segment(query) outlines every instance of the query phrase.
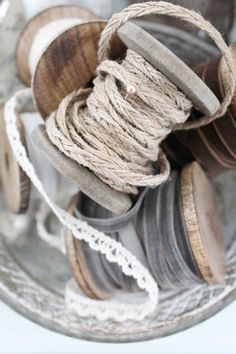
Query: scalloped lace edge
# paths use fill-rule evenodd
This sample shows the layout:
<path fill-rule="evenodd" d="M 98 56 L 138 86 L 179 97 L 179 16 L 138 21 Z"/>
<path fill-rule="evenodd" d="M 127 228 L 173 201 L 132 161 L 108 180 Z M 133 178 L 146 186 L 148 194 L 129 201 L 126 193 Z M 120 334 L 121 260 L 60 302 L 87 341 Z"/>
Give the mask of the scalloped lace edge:
<path fill-rule="evenodd" d="M 109 262 L 117 263 L 121 268 L 124 274 L 133 277 L 136 281 L 140 289 L 146 291 L 145 300 L 138 304 L 114 298 L 110 300 L 100 301 L 91 299 L 80 293 L 76 284 L 70 281 L 67 285 L 65 291 L 65 301 L 68 308 L 73 314 L 77 314 L 78 316 L 95 317 L 99 320 L 106 320 L 111 318 L 117 321 L 123 321 L 130 320 L 141 321 L 155 310 L 158 304 L 159 296 L 159 291 L 158 286 L 151 274 L 122 244 L 114 240 L 90 226 L 85 222 L 75 218 L 61 208 L 50 199 L 36 173 L 34 167 L 28 158 L 26 150 L 21 141 L 16 122 L 16 111 L 19 102 L 32 96 L 31 89 L 27 88 L 17 92 L 5 103 L 4 116 L 6 126 L 6 130 L 10 144 L 16 159 L 21 167 L 26 173 L 45 201 L 63 225 L 71 230 L 75 238 L 86 241 L 92 249 L 101 253 L 106 257 Z"/>

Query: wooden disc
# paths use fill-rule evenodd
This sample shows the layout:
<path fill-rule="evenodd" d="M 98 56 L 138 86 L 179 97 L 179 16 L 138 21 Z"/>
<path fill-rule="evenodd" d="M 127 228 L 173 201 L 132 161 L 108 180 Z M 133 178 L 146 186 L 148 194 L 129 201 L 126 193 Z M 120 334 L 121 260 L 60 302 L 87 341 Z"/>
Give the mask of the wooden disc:
<path fill-rule="evenodd" d="M 197 74 L 191 69 L 171 51 L 151 35 L 133 23 L 127 22 L 118 29 L 118 35 L 127 47 L 135 51 L 169 78 L 192 102 L 194 107 L 198 109 L 202 113 L 208 116 L 212 115 L 219 109 L 220 104 L 217 98 L 205 83 L 199 78 Z"/>
<path fill-rule="evenodd" d="M 91 298 L 95 298 L 96 299 L 97 297 L 90 288 L 83 274 L 83 272 L 81 268 L 80 261 L 83 257 L 83 254 L 80 249 L 79 244 L 83 241 L 76 240 L 72 233 L 69 229 L 65 228 L 64 231 L 65 240 L 70 266 L 73 273 L 73 275 L 76 281 L 84 293 Z M 77 203 L 78 198 L 74 197 L 70 202 L 66 212 L 70 213 L 72 215 Z"/>
<path fill-rule="evenodd" d="M 147 263 L 145 255 L 137 234 L 136 225 L 137 214 L 140 208 L 142 202 L 148 190 L 144 189 L 140 194 L 137 200 L 131 209 L 127 212 L 118 216 L 102 207 L 82 193 L 79 202 L 75 211 L 75 216 L 80 219 L 83 220 L 96 229 L 101 231 L 118 241 L 139 260 L 145 267 Z M 137 285 L 133 278 L 124 274 L 119 266 L 116 264 L 108 262 L 106 258 L 102 255 L 100 255 L 104 268 L 109 276 L 117 286 L 117 283 L 121 289 L 130 291 L 137 290 Z"/>
<path fill-rule="evenodd" d="M 122 227 L 122 221 L 117 223 L 117 218 L 124 218 L 126 219 L 126 215 L 131 213 L 130 212 L 123 214 L 119 217 L 115 216 L 108 210 L 102 207 L 92 200 L 86 196 L 80 193 L 80 197 L 75 210 L 75 216 L 80 219 L 84 220 L 90 225 L 94 227 L 99 230 L 103 231 L 113 239 L 119 242 L 119 228 Z M 107 260 L 105 256 L 100 253 L 97 253 L 99 257 L 99 261 L 103 268 L 103 272 L 105 272 L 108 279 L 108 282 L 111 281 L 117 289 L 121 289 L 129 291 L 133 290 L 132 289 L 132 285 L 134 281 L 132 277 L 128 277 L 123 273 L 121 269 L 116 263 L 112 263 Z M 125 220 L 124 224 L 126 224 L 126 220 Z M 129 237 L 129 235 L 126 236 Z"/>
<path fill-rule="evenodd" d="M 91 297 L 96 298 L 100 300 L 105 300 L 111 298 L 115 293 L 117 289 L 107 275 L 102 266 L 99 253 L 91 249 L 89 245 L 84 241 L 79 240 L 74 237 L 70 230 L 67 229 L 65 236 L 66 236 L 66 241 L 68 252 L 70 264 L 76 279 L 86 294 Z M 72 200 L 71 208 L 69 208 L 70 212 L 74 216 L 74 210 L 79 200 L 80 194 Z"/>
<path fill-rule="evenodd" d="M 214 284 L 223 282 L 224 276 L 224 245 L 222 232 L 220 223 L 213 196 L 211 187 L 208 180 L 200 166 L 195 162 L 192 163 L 183 168 L 181 175 L 181 193 L 182 207 L 185 223 L 186 230 L 189 238 L 193 254 L 203 278 L 210 284 Z"/>
<path fill-rule="evenodd" d="M 4 194 L 4 198 L 7 206 L 11 212 L 18 214 L 23 213 L 27 210 L 29 202 L 30 194 L 31 184 L 30 180 L 26 174 L 21 168 L 18 163 L 15 157 L 8 139 L 5 127 L 5 121 L 3 115 L 3 106 L 0 110 L 0 169 L 2 185 Z M 23 144 L 27 149 L 26 142 L 24 136 L 24 132 L 23 127 L 18 116 L 17 124 L 19 131 L 20 137 Z"/>
<path fill-rule="evenodd" d="M 175 219 L 175 210 L 179 207 L 175 204 L 178 200 L 177 195 L 179 194 L 179 190 L 176 187 L 178 177 L 176 172 L 172 172 L 171 176 L 171 180 L 163 184 L 163 197 L 161 207 L 161 217 L 159 221 L 162 227 L 161 230 L 162 230 L 161 235 L 163 239 L 164 248 L 166 261 L 173 276 L 173 283 L 174 287 L 187 288 L 199 283 L 199 279 L 195 273 L 191 269 L 189 265 L 184 258 L 181 252 L 179 247 L 178 238 L 184 239 L 184 235 L 177 232 L 181 230 L 175 228 L 176 224 Z"/>
<path fill-rule="evenodd" d="M 98 42 L 101 34 L 107 22 L 96 20 L 76 25 L 66 30 L 57 37 L 46 49 L 39 60 L 34 73 L 32 84 L 33 92 L 36 104 L 39 111 L 43 118 L 48 117 L 50 113 L 56 110 L 61 100 L 73 91 L 77 90 L 90 82 L 95 75 L 97 64 L 97 56 Z"/>
<path fill-rule="evenodd" d="M 78 5 L 61 5 L 57 6 L 50 7 L 36 15 L 26 23 L 19 37 L 16 47 L 16 62 L 18 70 L 19 76 L 28 87 L 31 83 L 31 75 L 28 62 L 29 53 L 34 39 L 39 29 L 51 22 L 62 19 L 73 18 L 80 18 L 86 20 L 96 20 L 98 17 L 89 10 Z"/>
<path fill-rule="evenodd" d="M 72 182 L 78 189 L 105 208 L 117 214 L 121 214 L 129 210 L 132 205 L 132 202 L 130 198 L 127 194 L 117 191 L 111 188 L 103 182 L 94 174 L 86 168 L 75 161 L 69 158 L 57 149 L 57 147 L 52 144 L 48 137 L 44 126 L 38 126 L 33 132 L 33 138 L 37 146 L 41 149 L 45 156 L 57 170 Z"/>
<path fill-rule="evenodd" d="M 178 174 L 175 193 L 174 212 L 174 220 L 176 237 L 179 249 L 185 261 L 188 265 L 189 269 L 196 275 L 195 284 L 199 283 L 203 283 L 203 279 L 201 274 L 199 270 L 191 248 L 191 246 L 187 233 L 184 221 L 180 189 L 180 174 Z"/>

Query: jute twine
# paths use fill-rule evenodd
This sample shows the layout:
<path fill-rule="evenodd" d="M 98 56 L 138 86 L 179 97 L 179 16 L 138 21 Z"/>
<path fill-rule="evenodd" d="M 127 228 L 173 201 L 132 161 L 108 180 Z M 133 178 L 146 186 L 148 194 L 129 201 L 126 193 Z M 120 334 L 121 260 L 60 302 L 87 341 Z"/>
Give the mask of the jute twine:
<path fill-rule="evenodd" d="M 169 164 L 159 145 L 172 130 L 195 128 L 209 123 L 224 114 L 231 102 L 235 87 L 234 70 L 231 54 L 220 33 L 207 21 L 200 14 L 182 7 L 165 2 L 145 2 L 147 3 L 134 4 L 112 17 L 102 34 L 98 53 L 100 65 L 98 67 L 93 89 L 82 89 L 67 96 L 61 103 L 57 111 L 50 115 L 46 123 L 47 132 L 50 139 L 65 155 L 90 169 L 103 181 L 117 190 L 135 194 L 141 186 L 156 187 L 168 178 L 170 170 Z M 134 51 L 128 50 L 125 59 L 120 63 L 109 60 L 113 37 L 120 26 L 131 19 L 151 14 L 166 15 L 180 19 L 205 31 L 219 48 L 225 60 L 228 70 L 228 81 L 225 88 L 225 96 L 218 111 L 211 117 L 204 116 L 195 121 L 186 121 L 190 116 L 193 106 L 189 99 L 163 74 L 157 70 Z"/>

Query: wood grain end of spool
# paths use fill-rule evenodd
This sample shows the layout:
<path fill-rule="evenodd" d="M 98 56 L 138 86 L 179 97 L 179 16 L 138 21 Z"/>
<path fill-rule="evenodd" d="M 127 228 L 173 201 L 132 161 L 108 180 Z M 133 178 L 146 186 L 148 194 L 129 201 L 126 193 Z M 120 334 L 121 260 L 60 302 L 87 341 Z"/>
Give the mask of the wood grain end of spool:
<path fill-rule="evenodd" d="M 85 241 L 82 241 L 75 238 L 70 230 L 67 229 L 65 232 L 66 241 L 69 259 L 72 271 L 79 286 L 81 287 L 85 294 L 94 299 L 103 300 L 107 300 L 111 298 L 114 294 L 115 290 L 110 288 L 110 282 L 108 277 L 103 278 L 104 273 L 100 263 L 97 256 L 97 252 L 90 248 Z M 72 216 L 74 215 L 74 211 L 77 206 L 79 198 L 79 193 L 71 201 L 68 210 Z"/>
<path fill-rule="evenodd" d="M 56 5 L 48 8 L 37 14 L 28 21 L 25 25 L 20 34 L 17 42 L 15 54 L 16 60 L 16 64 L 18 69 L 18 73 L 21 79 L 27 86 L 31 86 L 31 75 L 28 60 L 29 55 L 32 43 L 34 38 L 36 34 L 40 28 L 46 25 L 50 22 L 62 19 L 70 18 L 74 17 L 79 18 L 86 20 L 96 20 L 97 16 L 91 11 L 79 5 Z"/>
<path fill-rule="evenodd" d="M 76 239 L 75 238 L 72 233 L 68 228 L 64 228 L 64 232 L 63 230 L 65 240 L 68 258 L 71 270 L 76 281 L 79 286 L 86 295 L 91 298 L 96 299 L 97 299 L 97 297 L 90 288 L 85 279 L 80 265 L 80 251 L 79 253 L 80 245 L 81 241 Z M 72 216 L 77 203 L 77 196 L 76 196 L 71 199 L 66 212 L 70 213 Z"/>
<path fill-rule="evenodd" d="M 3 114 L 3 106 L 0 110 L 0 166 L 1 180 L 5 202 L 9 210 L 15 214 L 19 214 L 23 213 L 27 210 L 29 202 L 31 186 L 31 182 L 26 173 L 22 170 L 17 161 L 15 157 L 10 144 L 7 136 Z M 17 123 L 21 138 L 21 140 L 26 148 L 26 143 L 24 137 L 24 132 L 19 117 Z"/>
<path fill-rule="evenodd" d="M 192 250 L 200 272 L 207 283 L 212 284 L 222 283 L 224 278 L 224 247 L 222 231 L 217 211 L 215 205 L 210 184 L 207 178 L 198 163 L 194 162 L 185 167 L 182 171 L 181 176 L 181 193 L 183 213 L 187 232 L 190 242 Z"/>
<path fill-rule="evenodd" d="M 98 21 L 88 21 L 74 26 L 66 30 L 57 37 L 46 49 L 39 60 L 33 76 L 32 85 L 34 97 L 38 110 L 43 118 L 47 118 L 51 113 L 57 109 L 62 99 L 72 92 L 86 85 L 92 80 L 95 75 L 96 69 L 98 62 L 97 55 L 98 43 L 102 32 L 106 25 L 105 21 L 96 20 Z"/>

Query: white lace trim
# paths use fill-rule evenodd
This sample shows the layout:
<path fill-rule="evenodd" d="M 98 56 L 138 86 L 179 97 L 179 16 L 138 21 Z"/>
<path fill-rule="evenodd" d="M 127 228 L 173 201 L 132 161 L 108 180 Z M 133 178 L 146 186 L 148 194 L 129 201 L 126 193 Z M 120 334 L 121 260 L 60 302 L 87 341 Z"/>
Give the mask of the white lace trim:
<path fill-rule="evenodd" d="M 5 106 L 4 114 L 7 134 L 13 151 L 16 158 L 21 167 L 29 177 L 46 202 L 58 218 L 61 223 L 72 231 L 74 236 L 78 239 L 86 241 L 92 249 L 100 252 L 106 257 L 108 261 L 117 263 L 121 268 L 123 273 L 134 278 L 141 289 L 146 291 L 148 295 L 141 303 L 131 303 L 117 298 L 107 301 L 99 301 L 87 298 L 79 292 L 77 288 L 69 283 L 65 291 L 66 304 L 71 311 L 81 316 L 93 316 L 100 320 L 105 320 L 111 318 L 117 321 L 135 320 L 136 321 L 141 320 L 154 311 L 158 303 L 159 293 L 157 284 L 147 269 L 126 249 L 119 243 L 90 226 L 85 222 L 75 218 L 66 212 L 51 200 L 36 174 L 35 170 L 28 157 L 26 150 L 22 144 L 20 138 L 16 123 L 16 116 L 15 112 L 20 101 L 26 98 L 32 97 L 31 89 L 24 89 L 19 91 L 9 99 Z"/>

